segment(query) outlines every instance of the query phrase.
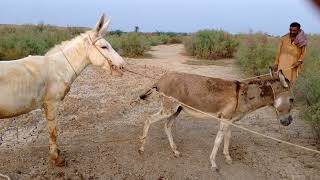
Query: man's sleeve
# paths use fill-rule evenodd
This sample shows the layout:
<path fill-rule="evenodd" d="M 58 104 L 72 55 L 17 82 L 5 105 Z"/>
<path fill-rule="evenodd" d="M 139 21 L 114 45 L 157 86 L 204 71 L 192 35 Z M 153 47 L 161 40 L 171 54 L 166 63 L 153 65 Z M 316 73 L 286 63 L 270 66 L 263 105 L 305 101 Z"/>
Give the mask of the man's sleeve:
<path fill-rule="evenodd" d="M 304 46 L 303 48 L 302 46 L 301 56 L 300 54 L 299 61 L 304 61 L 304 59 L 306 52 L 306 46 Z"/>
<path fill-rule="evenodd" d="M 282 43 L 282 39 L 281 39 L 278 46 L 276 57 L 275 61 L 275 65 L 278 65 L 279 63 L 279 59 L 281 52 Z"/>

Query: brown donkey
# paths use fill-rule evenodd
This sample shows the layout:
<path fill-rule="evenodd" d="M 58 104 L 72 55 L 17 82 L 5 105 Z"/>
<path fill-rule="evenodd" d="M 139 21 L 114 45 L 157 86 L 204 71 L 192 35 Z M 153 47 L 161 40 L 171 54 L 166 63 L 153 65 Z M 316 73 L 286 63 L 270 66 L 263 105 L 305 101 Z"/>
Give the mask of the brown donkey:
<path fill-rule="evenodd" d="M 104 19 L 104 15 L 102 15 L 96 26 L 93 30 L 88 31 L 69 41 L 64 42 L 60 45 L 56 46 L 52 49 L 44 56 L 29 56 L 22 59 L 10 61 L 0 61 L 0 119 L 14 117 L 31 111 L 37 109 L 44 108 L 48 122 L 49 140 L 49 154 L 54 163 L 59 166 L 64 165 L 64 161 L 59 154 L 57 143 L 56 145 L 57 133 L 55 119 L 58 105 L 69 91 L 71 85 L 78 75 L 90 64 L 100 67 L 114 75 L 122 75 L 125 62 L 113 49 L 109 43 L 104 38 L 111 21 L 110 18 L 105 24 Z"/>
<path fill-rule="evenodd" d="M 226 119 L 232 122 L 240 120 L 245 114 L 267 105 L 273 105 L 276 111 L 281 124 L 287 126 L 291 123 L 292 119 L 290 112 L 292 108 L 293 100 L 288 82 L 280 71 L 278 75 L 271 74 L 272 77 L 267 77 L 260 79 L 250 80 L 243 82 L 226 80 L 183 73 L 178 73 L 175 72 L 166 74 L 150 89 L 139 97 L 143 100 L 152 93 L 152 89 L 172 97 L 185 104 L 220 118 Z M 205 115 L 199 113 L 169 98 L 162 96 L 161 99 L 162 107 L 159 112 L 146 119 L 143 131 L 143 135 L 140 139 L 142 144 L 139 150 L 140 154 L 144 151 L 144 147 L 149 128 L 152 123 L 162 120 L 167 120 L 164 128 L 169 140 L 171 148 L 176 157 L 180 155 L 173 140 L 171 130 L 174 120 L 182 110 L 196 117 L 205 117 Z M 224 137 L 224 147 L 223 152 L 228 163 L 232 162 L 229 152 L 229 146 L 231 135 L 231 130 L 228 124 L 221 122 L 219 130 L 216 136 L 215 143 L 210 158 L 213 169 L 218 170 L 215 159 L 219 147 Z"/>

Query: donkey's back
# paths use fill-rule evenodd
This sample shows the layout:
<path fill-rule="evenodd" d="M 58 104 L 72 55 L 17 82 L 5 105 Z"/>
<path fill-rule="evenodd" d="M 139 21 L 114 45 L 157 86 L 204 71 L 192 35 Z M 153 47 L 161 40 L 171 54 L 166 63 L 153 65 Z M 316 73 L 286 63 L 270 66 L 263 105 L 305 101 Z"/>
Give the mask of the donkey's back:
<path fill-rule="evenodd" d="M 206 112 L 215 113 L 222 111 L 229 103 L 231 107 L 236 105 L 237 88 L 238 84 L 233 81 L 216 78 L 209 77 L 191 74 L 174 72 L 166 73 L 155 85 L 154 89 L 155 88 L 160 92 L 173 97 L 182 102 L 198 109 Z"/>
<path fill-rule="evenodd" d="M 45 62 L 43 56 L 29 56 L 18 60 L 10 61 L 1 61 L 0 64 L 0 118 L 4 118 L 11 117 L 21 114 L 26 113 L 30 111 L 41 107 L 41 101 L 43 97 L 45 90 L 47 71 L 45 67 Z"/>

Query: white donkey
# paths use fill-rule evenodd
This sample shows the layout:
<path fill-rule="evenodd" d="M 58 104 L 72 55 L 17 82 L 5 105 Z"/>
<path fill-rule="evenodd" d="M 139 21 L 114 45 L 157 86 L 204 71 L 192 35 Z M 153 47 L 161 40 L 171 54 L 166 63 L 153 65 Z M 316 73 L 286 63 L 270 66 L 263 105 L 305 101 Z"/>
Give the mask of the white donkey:
<path fill-rule="evenodd" d="M 43 108 L 48 121 L 49 141 L 49 156 L 54 162 L 56 166 L 64 166 L 64 159 L 59 155 L 59 151 L 56 143 L 57 133 L 55 119 L 59 102 L 63 100 L 66 95 L 69 91 L 71 85 L 78 75 L 90 64 L 100 67 L 113 75 L 117 75 L 121 76 L 123 73 L 125 62 L 119 55 L 103 37 L 104 37 L 111 22 L 111 18 L 105 23 L 104 21 L 105 17 L 103 13 L 94 29 L 86 32 L 69 41 L 64 42 L 56 46 L 43 56 L 30 56 L 18 60 L 10 61 L 0 61 L 0 119 L 14 117 L 31 111 L 37 109 Z"/>

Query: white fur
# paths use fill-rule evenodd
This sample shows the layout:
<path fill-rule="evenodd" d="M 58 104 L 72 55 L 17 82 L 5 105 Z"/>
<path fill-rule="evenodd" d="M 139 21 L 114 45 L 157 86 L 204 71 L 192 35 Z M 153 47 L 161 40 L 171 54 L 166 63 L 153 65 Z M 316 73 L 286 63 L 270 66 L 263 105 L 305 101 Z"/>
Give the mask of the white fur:
<path fill-rule="evenodd" d="M 36 109 L 44 108 L 48 122 L 49 138 L 49 152 L 51 159 L 55 161 L 56 165 L 60 165 L 63 161 L 58 154 L 58 149 L 56 143 L 56 139 L 57 133 L 55 125 L 55 119 L 57 107 L 59 103 L 65 96 L 68 92 L 71 85 L 78 75 L 90 64 L 100 67 L 110 72 L 114 72 L 119 70 L 119 74 L 122 74 L 121 68 L 125 65 L 125 61 L 113 49 L 107 41 L 100 36 L 105 34 L 111 20 L 104 24 L 104 16 L 103 14 L 97 24 L 96 28 L 81 35 L 69 41 L 64 42 L 50 50 L 45 56 L 31 56 L 13 61 L 0 61 L 0 119 L 15 116 L 29 112 Z M 102 46 L 108 46 L 109 48 L 103 50 Z M 94 43 L 91 39 L 99 39 Z"/>

